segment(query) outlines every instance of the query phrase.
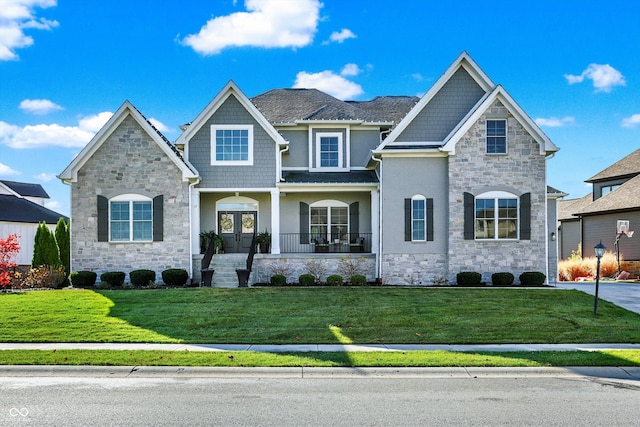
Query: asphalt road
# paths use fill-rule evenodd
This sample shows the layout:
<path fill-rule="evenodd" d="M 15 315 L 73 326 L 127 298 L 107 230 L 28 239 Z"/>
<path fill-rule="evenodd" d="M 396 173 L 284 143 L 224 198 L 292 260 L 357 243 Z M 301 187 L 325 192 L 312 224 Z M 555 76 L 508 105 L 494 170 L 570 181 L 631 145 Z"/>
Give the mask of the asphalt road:
<path fill-rule="evenodd" d="M 0 425 L 141 426 L 221 425 L 226 426 L 379 426 L 452 425 L 491 426 L 495 425 L 620 426 L 638 425 L 640 414 L 640 381 L 616 375 L 594 376 L 556 370 L 522 370 L 508 371 L 479 369 L 465 373 L 454 370 L 431 370 L 432 374 L 403 376 L 372 377 L 365 375 L 318 375 L 310 379 L 286 375 L 286 370 L 273 371 L 278 375 L 268 376 L 265 371 L 256 376 L 222 376 L 216 377 L 168 375 L 152 375 L 137 377 L 79 376 L 6 376 L 0 378 L 2 401 L 0 405 Z"/>

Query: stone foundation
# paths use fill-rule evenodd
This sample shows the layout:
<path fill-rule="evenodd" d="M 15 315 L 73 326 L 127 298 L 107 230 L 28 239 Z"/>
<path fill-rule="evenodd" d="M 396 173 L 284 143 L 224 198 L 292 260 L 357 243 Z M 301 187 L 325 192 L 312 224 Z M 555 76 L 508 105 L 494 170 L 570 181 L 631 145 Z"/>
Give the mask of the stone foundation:
<path fill-rule="evenodd" d="M 382 259 L 382 283 L 392 285 L 426 286 L 433 285 L 446 285 L 447 265 L 445 254 L 385 254 Z"/>
<path fill-rule="evenodd" d="M 326 273 L 323 278 L 333 274 L 340 274 L 339 269 L 342 258 L 347 262 L 359 262 L 362 269 L 362 273 L 370 283 L 376 281 L 376 258 L 375 254 L 343 254 L 339 255 L 335 254 L 313 254 L 282 254 L 278 255 L 264 254 L 256 254 L 254 261 L 252 279 L 255 282 L 269 283 L 273 272 L 273 268 L 281 264 L 288 266 L 288 272 L 286 275 L 288 283 L 294 283 L 298 282 L 298 278 L 301 274 L 308 273 L 305 263 L 312 260 L 326 265 Z M 346 282 L 349 278 L 343 275 L 343 278 Z"/>

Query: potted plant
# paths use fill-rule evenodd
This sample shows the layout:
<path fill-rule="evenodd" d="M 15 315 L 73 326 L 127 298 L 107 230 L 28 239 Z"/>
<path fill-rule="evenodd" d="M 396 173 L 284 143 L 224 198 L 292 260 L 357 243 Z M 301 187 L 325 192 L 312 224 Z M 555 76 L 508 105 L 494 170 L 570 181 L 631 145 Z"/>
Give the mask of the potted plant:
<path fill-rule="evenodd" d="M 213 238 L 214 239 L 214 243 L 215 253 L 218 254 L 223 252 L 223 239 L 221 235 L 215 234 Z"/>
<path fill-rule="evenodd" d="M 200 233 L 200 253 L 203 254 L 205 253 L 212 239 L 216 238 L 217 236 L 216 232 L 214 230 L 210 230 L 208 231 L 204 231 Z"/>
<path fill-rule="evenodd" d="M 265 231 L 256 235 L 256 242 L 259 246 L 261 254 L 262 253 L 269 253 L 270 251 L 271 235 L 265 228 Z"/>

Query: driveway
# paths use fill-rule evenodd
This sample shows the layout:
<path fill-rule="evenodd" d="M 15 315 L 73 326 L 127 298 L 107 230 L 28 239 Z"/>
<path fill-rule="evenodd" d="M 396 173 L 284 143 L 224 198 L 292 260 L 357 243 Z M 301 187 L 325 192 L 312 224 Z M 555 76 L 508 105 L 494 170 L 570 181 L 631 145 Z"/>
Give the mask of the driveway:
<path fill-rule="evenodd" d="M 600 282 L 598 296 L 600 298 L 637 313 L 640 313 L 640 284 L 631 282 Z M 556 287 L 564 289 L 577 289 L 593 295 L 595 294 L 595 282 L 558 282 Z"/>

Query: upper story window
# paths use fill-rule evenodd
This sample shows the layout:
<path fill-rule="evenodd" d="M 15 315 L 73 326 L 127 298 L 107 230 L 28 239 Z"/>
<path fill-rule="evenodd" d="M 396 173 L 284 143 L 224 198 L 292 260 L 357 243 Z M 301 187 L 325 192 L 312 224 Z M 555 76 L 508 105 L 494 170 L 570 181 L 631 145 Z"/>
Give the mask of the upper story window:
<path fill-rule="evenodd" d="M 610 185 L 602 186 L 601 189 L 601 196 L 605 196 L 605 195 L 618 188 L 622 185 L 620 184 L 613 184 L 615 185 Z"/>
<path fill-rule="evenodd" d="M 119 196 L 114 198 L 109 201 L 109 215 L 110 241 L 116 242 L 137 241 L 153 241 L 153 204 L 151 199 L 140 195 L 129 194 Z"/>
<path fill-rule="evenodd" d="M 518 200 L 517 196 L 501 191 L 483 193 L 475 198 L 475 239 L 518 239 Z"/>
<path fill-rule="evenodd" d="M 211 125 L 211 163 L 219 165 L 253 165 L 253 126 L 249 125 Z"/>
<path fill-rule="evenodd" d="M 345 168 L 343 148 L 343 134 L 340 132 L 317 132 L 315 140 L 315 167 L 318 169 L 332 169 L 336 170 Z"/>
<path fill-rule="evenodd" d="M 486 120 L 486 150 L 488 154 L 507 154 L 507 148 L 506 139 L 507 121 L 502 119 L 500 120 Z"/>

